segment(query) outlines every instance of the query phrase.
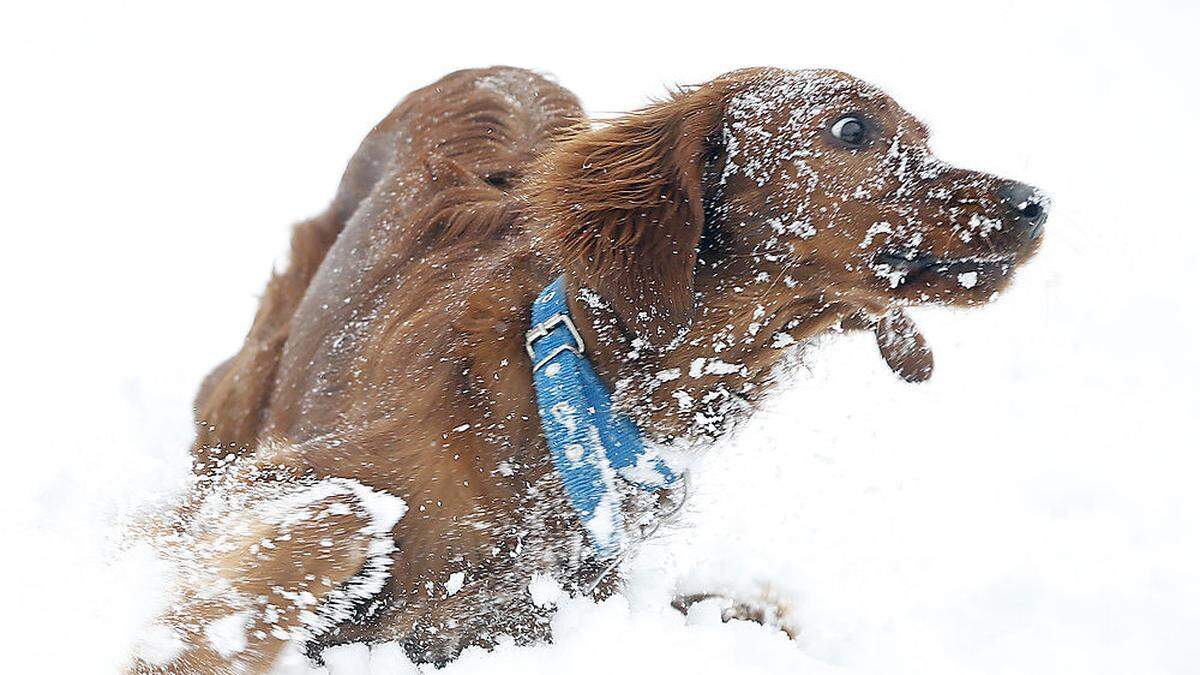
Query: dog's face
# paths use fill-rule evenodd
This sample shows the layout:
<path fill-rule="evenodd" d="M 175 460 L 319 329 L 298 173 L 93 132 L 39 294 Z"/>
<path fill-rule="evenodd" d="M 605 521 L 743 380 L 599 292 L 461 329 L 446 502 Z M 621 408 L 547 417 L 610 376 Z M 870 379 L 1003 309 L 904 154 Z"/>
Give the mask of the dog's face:
<path fill-rule="evenodd" d="M 719 180 L 724 234 L 737 253 L 776 254 L 801 264 L 806 287 L 820 287 L 829 299 L 880 307 L 930 302 L 965 306 L 989 300 L 1007 284 L 1013 270 L 1037 250 L 1046 216 L 1046 199 L 1031 187 L 979 172 L 957 169 L 938 160 L 928 148 L 928 129 L 880 90 L 856 78 L 833 71 L 770 71 L 758 75 L 728 99 L 720 143 L 724 156 Z"/>
<path fill-rule="evenodd" d="M 707 341 L 716 351 L 737 347 L 742 362 L 769 365 L 770 335 L 795 328 L 802 338 L 847 317 L 858 327 L 874 328 L 885 360 L 905 380 L 925 380 L 932 371 L 932 355 L 902 307 L 922 303 L 970 305 L 991 300 L 1038 247 L 1047 210 L 1045 198 L 1032 187 L 986 174 L 954 168 L 936 159 L 928 148 L 928 129 L 877 88 L 838 71 L 740 70 L 569 140 L 552 152 L 531 200 L 575 276 L 605 299 L 623 324 L 653 344 L 702 346 Z"/>

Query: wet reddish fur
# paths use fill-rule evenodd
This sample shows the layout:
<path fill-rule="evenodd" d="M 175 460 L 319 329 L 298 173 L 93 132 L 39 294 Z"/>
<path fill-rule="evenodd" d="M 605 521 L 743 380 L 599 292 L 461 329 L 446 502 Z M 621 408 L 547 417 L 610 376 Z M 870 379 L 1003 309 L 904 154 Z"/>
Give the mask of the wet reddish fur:
<path fill-rule="evenodd" d="M 540 179 L 531 191 L 537 221 L 546 225 L 545 237 L 562 251 L 563 261 L 580 282 L 608 297 L 627 326 L 655 331 L 684 324 L 694 313 L 692 273 L 704 224 L 703 173 L 713 135 L 719 131 L 727 83 L 720 81 L 623 117 L 596 131 L 583 133 L 557 146 L 547 159 Z"/>
<path fill-rule="evenodd" d="M 392 577 L 383 597 L 397 600 L 366 621 L 348 623 L 326 641 L 401 639 L 422 647 L 422 628 L 456 622 L 457 632 L 424 656 L 441 661 L 468 643 L 488 644 L 487 626 L 498 624 L 515 633 L 535 615 L 501 596 L 513 594 L 506 560 L 492 549 L 510 550 L 516 539 L 469 526 L 481 512 L 520 523 L 526 490 L 552 473 L 539 423 L 523 341 L 533 297 L 562 269 L 569 271 L 571 287 L 590 286 L 608 300 L 613 312 L 571 304 L 594 363 L 611 386 L 619 377 L 686 365 L 706 350 L 688 345 L 633 365 L 622 358 L 636 335 L 662 337 L 691 322 L 694 336 L 753 321 L 746 298 L 720 296 L 712 279 L 695 273 L 707 198 L 718 189 L 705 167 L 720 158 L 712 153 L 729 95 L 756 71 L 737 72 L 595 129 L 580 127 L 582 115 L 573 95 L 541 79 L 507 97 L 475 83 L 506 69 L 459 72 L 410 96 L 369 135 L 350 165 L 331 209 L 294 229 L 289 263 L 269 283 L 243 349 L 207 377 L 195 401 L 200 429 L 193 450 L 198 474 L 208 476 L 231 455 L 312 478 L 342 476 L 404 498 L 410 510 L 396 527 Z M 810 291 L 774 288 L 769 300 L 802 320 L 791 334 L 800 341 L 874 306 L 869 293 L 830 302 L 817 291 L 825 279 L 814 275 Z M 782 353 L 766 343 L 784 324 L 783 315 L 756 341 L 738 345 L 732 357 L 748 365 L 745 373 L 716 375 L 702 384 L 764 382 Z M 650 436 L 685 434 L 687 421 L 669 411 L 660 391 L 631 395 L 637 421 Z M 546 548 L 579 526 L 570 513 L 544 525 Z M 431 588 L 459 569 L 471 569 L 470 584 L 455 596 Z M 754 186 L 731 184 L 723 198 L 752 205 L 763 197 Z M 265 583 L 297 561 L 279 558 L 254 569 Z M 734 261 L 727 273 L 750 275 L 753 270 Z M 511 477 L 496 471 L 502 461 L 520 468 Z M 709 298 L 703 314 L 693 305 L 697 292 Z"/>

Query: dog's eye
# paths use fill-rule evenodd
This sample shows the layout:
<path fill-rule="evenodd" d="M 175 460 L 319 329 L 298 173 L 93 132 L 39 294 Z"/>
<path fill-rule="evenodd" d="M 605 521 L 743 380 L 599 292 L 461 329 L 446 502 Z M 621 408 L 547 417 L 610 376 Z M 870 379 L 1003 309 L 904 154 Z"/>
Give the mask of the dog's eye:
<path fill-rule="evenodd" d="M 836 120 L 830 128 L 831 134 L 840 141 L 852 147 L 860 147 L 866 144 L 868 137 L 868 125 L 864 119 L 856 115 L 847 115 Z"/>

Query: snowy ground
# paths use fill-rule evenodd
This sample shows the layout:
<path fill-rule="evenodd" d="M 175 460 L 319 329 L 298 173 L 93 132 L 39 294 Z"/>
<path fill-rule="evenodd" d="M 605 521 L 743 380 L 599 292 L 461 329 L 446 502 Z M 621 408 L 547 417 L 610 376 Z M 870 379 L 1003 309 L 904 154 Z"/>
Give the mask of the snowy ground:
<path fill-rule="evenodd" d="M 120 523 L 176 491 L 186 473 L 191 395 L 202 374 L 239 344 L 271 261 L 282 256 L 288 224 L 321 208 L 360 137 L 402 94 L 454 68 L 504 62 L 552 71 L 597 113 L 629 109 L 672 82 L 696 82 L 740 65 L 835 66 L 877 82 L 931 125 L 942 158 L 1037 183 L 1056 198 L 1044 251 L 998 304 L 972 313 L 928 309 L 915 314 L 937 355 L 937 374 L 926 386 L 904 385 L 889 375 L 866 336 L 829 339 L 791 390 L 698 468 L 684 523 L 629 561 L 630 591 L 602 605 L 563 599 L 552 645 L 468 653 L 445 673 L 677 672 L 1179 674 L 1200 671 L 1200 497 L 1195 429 L 1200 400 L 1196 190 L 1200 96 L 1192 70 L 1200 11 L 1185 1 L 1120 6 L 1017 3 L 863 3 L 634 4 L 387 8 L 340 2 L 339 13 L 302 5 L 83 3 L 1 9 L 0 198 L 4 216 L 4 461 L 0 477 L 4 579 L 8 586 L 3 669 L 8 672 L 112 672 L 156 602 L 159 575 L 148 551 L 122 543 Z M 719 624 L 714 607 L 699 607 L 687 621 L 666 606 L 675 591 L 757 592 L 765 586 L 789 606 L 799 641 L 748 623 Z M 413 672 L 395 650 L 349 647 L 328 655 L 333 675 Z"/>

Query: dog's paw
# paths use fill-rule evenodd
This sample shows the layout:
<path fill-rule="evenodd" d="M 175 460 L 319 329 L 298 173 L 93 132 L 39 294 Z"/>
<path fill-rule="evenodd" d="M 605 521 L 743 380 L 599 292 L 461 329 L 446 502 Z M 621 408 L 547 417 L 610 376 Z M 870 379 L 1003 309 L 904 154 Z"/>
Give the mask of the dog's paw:
<path fill-rule="evenodd" d="M 691 618 L 694 609 L 697 613 L 704 610 L 715 613 L 723 623 L 733 620 L 751 621 L 767 627 L 775 628 L 785 633 L 791 639 L 795 639 L 799 634 L 799 628 L 792 615 L 789 603 L 772 588 L 764 586 L 747 597 L 738 597 L 728 594 L 710 592 L 682 594 L 675 597 L 671 604 L 674 609 Z"/>

